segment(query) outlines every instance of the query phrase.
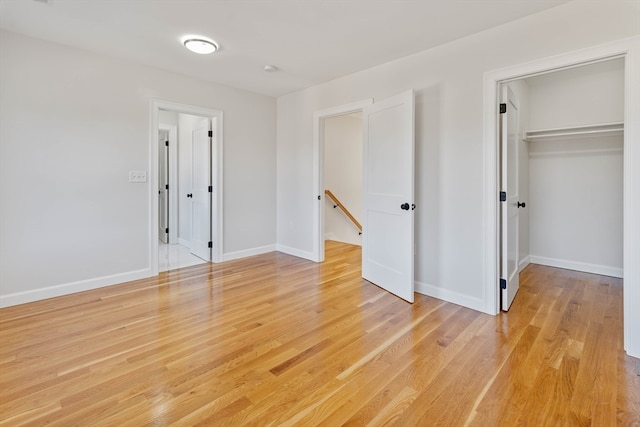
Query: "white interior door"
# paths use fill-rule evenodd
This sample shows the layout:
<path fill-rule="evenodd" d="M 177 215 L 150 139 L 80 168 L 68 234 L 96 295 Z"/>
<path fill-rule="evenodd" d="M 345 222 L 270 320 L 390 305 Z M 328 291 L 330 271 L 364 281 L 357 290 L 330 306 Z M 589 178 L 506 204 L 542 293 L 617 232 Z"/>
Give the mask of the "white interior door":
<path fill-rule="evenodd" d="M 519 288 L 518 246 L 519 214 L 518 162 L 519 126 L 519 105 L 514 93 L 506 84 L 501 87 L 501 103 L 506 106 L 506 112 L 501 114 L 501 243 L 501 309 L 507 311 L 512 303 Z"/>
<path fill-rule="evenodd" d="M 193 130 L 192 159 L 192 205 L 191 236 L 191 253 L 207 261 L 211 261 L 211 247 L 212 243 L 211 230 L 211 208 L 212 204 L 211 191 L 211 153 L 212 139 L 210 136 L 210 124 L 207 120 L 207 126 Z"/>
<path fill-rule="evenodd" d="M 414 91 L 408 91 L 363 108 L 363 209 L 362 272 L 363 278 L 410 302 L 414 301 L 414 232 L 413 228 L 414 188 Z"/>
<path fill-rule="evenodd" d="M 159 133 L 158 144 L 159 142 L 158 161 L 158 174 L 159 178 L 158 183 L 158 191 L 159 227 L 159 239 L 164 243 L 168 243 L 168 225 L 169 209 L 168 186 L 169 182 L 168 175 L 168 132 L 162 129 Z"/>

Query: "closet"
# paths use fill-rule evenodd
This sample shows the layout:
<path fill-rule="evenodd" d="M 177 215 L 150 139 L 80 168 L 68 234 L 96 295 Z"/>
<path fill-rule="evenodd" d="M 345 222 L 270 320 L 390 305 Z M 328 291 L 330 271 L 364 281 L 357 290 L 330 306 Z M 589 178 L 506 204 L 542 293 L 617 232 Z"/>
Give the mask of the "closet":
<path fill-rule="evenodd" d="M 520 210 L 519 237 L 519 260 L 520 268 L 533 263 L 622 278 L 623 268 L 623 171 L 624 59 L 614 59 L 545 74 L 507 83 L 519 100 L 519 141 L 520 152 L 517 165 L 521 197 L 527 206 Z"/>

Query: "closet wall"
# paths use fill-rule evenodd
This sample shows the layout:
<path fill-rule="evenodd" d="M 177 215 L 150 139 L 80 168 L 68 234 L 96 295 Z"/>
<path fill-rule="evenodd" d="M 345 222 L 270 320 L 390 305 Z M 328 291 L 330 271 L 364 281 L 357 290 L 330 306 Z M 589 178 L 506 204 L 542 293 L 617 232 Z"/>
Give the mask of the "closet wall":
<path fill-rule="evenodd" d="M 529 250 L 531 262 L 618 277 L 622 276 L 623 230 L 622 223 L 623 193 L 623 134 L 612 133 L 532 139 L 527 143 L 529 155 L 529 198 L 526 202 L 529 216 Z M 527 131 L 619 122 L 623 122 L 624 100 L 624 82 L 623 59 L 603 62 L 526 79 L 529 89 L 529 114 Z"/>

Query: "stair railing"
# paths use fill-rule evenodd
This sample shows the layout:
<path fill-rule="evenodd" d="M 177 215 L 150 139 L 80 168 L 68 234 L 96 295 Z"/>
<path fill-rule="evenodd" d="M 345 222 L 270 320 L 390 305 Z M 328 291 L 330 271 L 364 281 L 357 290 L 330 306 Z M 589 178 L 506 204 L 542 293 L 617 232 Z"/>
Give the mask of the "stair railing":
<path fill-rule="evenodd" d="M 358 229 L 361 236 L 362 232 L 362 226 L 357 220 L 349 211 L 331 191 L 327 189 L 325 193 L 334 203 L 333 208 L 340 208 L 343 212 L 352 222 Z"/>

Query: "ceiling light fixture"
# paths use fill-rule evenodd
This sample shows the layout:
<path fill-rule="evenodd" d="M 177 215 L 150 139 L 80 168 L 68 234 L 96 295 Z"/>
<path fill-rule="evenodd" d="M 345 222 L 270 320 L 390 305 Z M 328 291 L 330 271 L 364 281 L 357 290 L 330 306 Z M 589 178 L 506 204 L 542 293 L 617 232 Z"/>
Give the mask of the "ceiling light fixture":
<path fill-rule="evenodd" d="M 186 48 L 195 53 L 202 54 L 210 54 L 216 52 L 218 49 L 218 45 L 211 41 L 199 38 L 188 38 L 183 43 Z"/>
<path fill-rule="evenodd" d="M 266 72 L 273 72 L 277 71 L 277 67 L 276 67 L 272 65 L 265 65 L 264 70 Z"/>

